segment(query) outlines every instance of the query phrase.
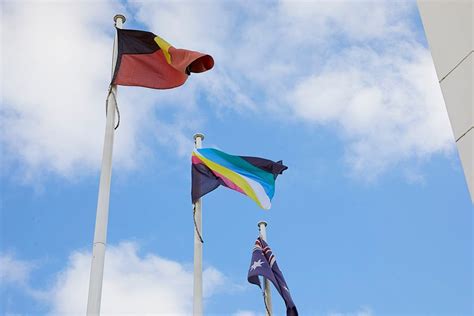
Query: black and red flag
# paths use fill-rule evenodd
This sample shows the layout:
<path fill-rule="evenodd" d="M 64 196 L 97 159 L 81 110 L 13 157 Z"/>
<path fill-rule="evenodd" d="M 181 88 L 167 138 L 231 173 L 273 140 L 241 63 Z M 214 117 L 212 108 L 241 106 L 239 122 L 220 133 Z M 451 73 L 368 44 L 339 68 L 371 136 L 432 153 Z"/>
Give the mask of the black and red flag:
<path fill-rule="evenodd" d="M 282 273 L 270 248 L 266 242 L 260 237 L 258 237 L 255 243 L 255 247 L 253 249 L 251 263 L 248 274 L 248 282 L 252 283 L 261 287 L 259 276 L 262 276 L 271 281 L 283 299 L 287 308 L 286 313 L 287 316 L 298 316 L 298 312 L 290 294 L 290 292 Z"/>
<path fill-rule="evenodd" d="M 160 37 L 150 32 L 145 31 L 121 29 L 117 28 L 118 42 L 118 50 L 117 61 L 112 80 L 112 84 L 127 86 L 139 86 L 157 89 L 168 89 L 177 87 L 184 84 L 190 74 L 203 72 L 211 69 L 214 64 L 213 58 L 209 55 L 194 51 L 182 49 L 178 49 L 174 47 Z"/>

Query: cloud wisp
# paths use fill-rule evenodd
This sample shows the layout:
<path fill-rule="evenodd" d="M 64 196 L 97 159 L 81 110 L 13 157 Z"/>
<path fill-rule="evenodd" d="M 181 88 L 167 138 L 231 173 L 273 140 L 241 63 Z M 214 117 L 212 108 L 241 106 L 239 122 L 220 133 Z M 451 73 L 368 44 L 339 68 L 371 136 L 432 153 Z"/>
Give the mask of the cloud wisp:
<path fill-rule="evenodd" d="M 10 253 L 4 253 L 0 255 L 0 283 L 4 286 L 13 284 L 22 287 L 28 284 L 31 271 L 33 270 L 34 266 L 33 264 L 26 261 L 15 258 L 15 256 Z"/>

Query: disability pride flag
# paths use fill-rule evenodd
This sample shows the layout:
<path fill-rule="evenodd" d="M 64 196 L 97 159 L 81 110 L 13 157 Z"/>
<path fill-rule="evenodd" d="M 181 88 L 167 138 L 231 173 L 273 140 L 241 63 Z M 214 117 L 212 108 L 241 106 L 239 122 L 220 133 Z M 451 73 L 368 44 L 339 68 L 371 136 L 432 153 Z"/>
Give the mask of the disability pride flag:
<path fill-rule="evenodd" d="M 157 89 L 168 89 L 177 87 L 184 84 L 190 74 L 204 72 L 211 69 L 214 64 L 213 58 L 209 55 L 194 51 L 176 48 L 160 37 L 150 32 L 137 30 L 121 29 L 117 28 L 118 42 L 118 50 L 117 61 L 112 80 L 112 84 L 128 86 L 139 86 Z"/>
<path fill-rule="evenodd" d="M 272 200 L 275 190 L 275 181 L 278 175 L 288 168 L 282 164 L 282 161 L 275 162 L 267 159 L 256 157 L 238 156 L 230 155 L 216 149 L 210 148 L 202 148 L 200 149 L 195 149 L 192 154 L 192 202 L 195 203 L 199 198 L 212 191 L 221 185 L 229 188 L 248 196 L 258 204 L 262 209 L 270 209 Z"/>
<path fill-rule="evenodd" d="M 261 276 L 271 281 L 283 299 L 287 308 L 286 315 L 289 316 L 298 316 L 298 312 L 290 294 L 288 287 L 282 273 L 277 264 L 275 257 L 267 243 L 260 237 L 258 237 L 255 243 L 253 250 L 251 262 L 248 274 L 248 282 L 252 283 L 261 287 L 259 276 Z"/>

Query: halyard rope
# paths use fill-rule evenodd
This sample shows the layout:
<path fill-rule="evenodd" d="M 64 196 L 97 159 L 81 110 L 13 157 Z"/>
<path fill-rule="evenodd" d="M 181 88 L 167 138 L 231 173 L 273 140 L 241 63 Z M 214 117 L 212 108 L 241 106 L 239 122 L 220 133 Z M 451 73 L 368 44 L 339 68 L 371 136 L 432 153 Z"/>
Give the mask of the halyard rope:
<path fill-rule="evenodd" d="M 115 130 L 119 127 L 120 123 L 120 114 L 117 101 L 116 96 L 112 89 L 112 85 L 110 85 L 108 89 L 108 94 L 107 94 L 105 110 L 106 110 L 106 115 L 107 117 L 108 104 L 109 96 L 112 95 L 113 99 L 114 97 L 116 111 L 117 113 L 117 123 L 115 127 L 114 128 Z"/>
<path fill-rule="evenodd" d="M 203 239 L 199 230 L 197 226 L 195 214 L 196 214 L 196 207 L 194 203 L 193 205 L 193 217 L 195 229 L 199 239 L 200 239 L 201 243 L 203 243 Z"/>
<path fill-rule="evenodd" d="M 268 307 L 267 302 L 265 291 L 265 285 L 263 288 L 262 295 L 263 293 L 263 298 L 265 306 L 266 311 L 269 316 L 271 316 L 271 314 Z"/>

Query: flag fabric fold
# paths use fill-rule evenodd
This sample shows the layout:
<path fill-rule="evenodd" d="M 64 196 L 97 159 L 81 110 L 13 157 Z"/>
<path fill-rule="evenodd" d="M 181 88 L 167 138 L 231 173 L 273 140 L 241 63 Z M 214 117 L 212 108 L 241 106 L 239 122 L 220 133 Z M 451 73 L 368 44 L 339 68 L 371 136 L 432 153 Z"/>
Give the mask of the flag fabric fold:
<path fill-rule="evenodd" d="M 182 49 L 177 49 L 160 37 L 150 32 L 137 30 L 121 29 L 117 28 L 118 42 L 117 61 L 112 80 L 112 84 L 128 86 L 139 86 L 157 89 L 168 89 L 177 87 L 185 83 L 190 73 L 200 73 L 211 69 L 214 64 L 213 58 L 209 55 L 194 51 Z"/>
<path fill-rule="evenodd" d="M 260 237 L 258 237 L 253 248 L 252 257 L 248 274 L 248 282 L 257 285 L 262 288 L 259 277 L 259 275 L 271 281 L 283 299 L 287 308 L 286 315 L 289 316 L 298 316 L 298 312 L 292 298 L 288 287 L 282 273 L 270 248 L 266 242 Z"/>
<path fill-rule="evenodd" d="M 278 175 L 288 168 L 282 164 L 282 161 L 275 162 L 264 158 L 243 156 L 234 156 L 212 148 L 202 148 L 200 149 L 195 149 L 192 154 L 192 202 L 195 203 L 198 199 L 222 185 L 248 196 L 258 204 L 261 208 L 268 209 L 271 207 L 271 199 L 273 198 L 275 190 L 275 181 Z"/>

